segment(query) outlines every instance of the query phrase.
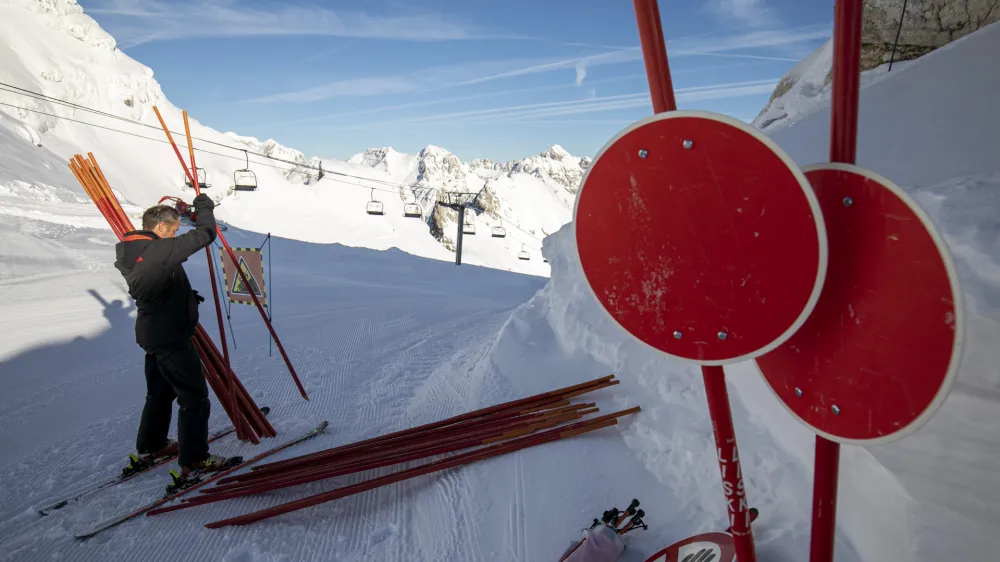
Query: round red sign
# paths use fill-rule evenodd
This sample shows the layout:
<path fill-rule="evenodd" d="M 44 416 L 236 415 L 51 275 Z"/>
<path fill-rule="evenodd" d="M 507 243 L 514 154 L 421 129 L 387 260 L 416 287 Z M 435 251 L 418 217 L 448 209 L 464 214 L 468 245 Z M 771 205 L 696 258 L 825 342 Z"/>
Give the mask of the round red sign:
<path fill-rule="evenodd" d="M 688 562 L 697 561 L 726 562 L 736 562 L 736 556 L 732 536 L 727 533 L 719 532 L 710 532 L 685 539 L 669 546 L 647 558 L 645 562 Z"/>
<path fill-rule="evenodd" d="M 822 205 L 830 248 L 829 274 L 817 306 L 802 328 L 780 347 L 756 359 L 756 364 L 776 395 L 798 419 L 822 437 L 845 444 L 868 444 L 894 441 L 916 430 L 931 417 L 944 400 L 957 374 L 963 338 L 963 313 L 957 275 L 945 243 L 926 214 L 900 188 L 876 174 L 851 165 L 831 163 L 806 168 L 806 173 Z"/>
<path fill-rule="evenodd" d="M 638 339 L 670 355 L 704 365 L 719 365 L 743 361 L 771 350 L 789 338 L 807 318 L 819 296 L 827 269 L 826 231 L 818 202 L 802 172 L 774 142 L 749 125 L 726 116 L 698 111 L 671 111 L 642 119 L 617 135 L 597 154 L 582 183 L 573 212 L 581 267 L 595 296 L 612 318 Z"/>

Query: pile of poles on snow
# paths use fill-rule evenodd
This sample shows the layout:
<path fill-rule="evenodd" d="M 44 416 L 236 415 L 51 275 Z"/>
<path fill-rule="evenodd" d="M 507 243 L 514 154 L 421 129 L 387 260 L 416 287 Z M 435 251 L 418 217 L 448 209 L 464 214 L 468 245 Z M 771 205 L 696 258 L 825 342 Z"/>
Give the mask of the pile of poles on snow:
<path fill-rule="evenodd" d="M 620 417 L 639 412 L 638 406 L 602 416 L 585 419 L 589 415 L 599 411 L 595 403 L 570 403 L 575 397 L 618 384 L 613 374 L 592 381 L 486 408 L 439 421 L 365 440 L 254 467 L 252 471 L 219 480 L 215 487 L 202 488 L 202 495 L 184 499 L 178 504 L 149 511 L 149 516 L 221 501 L 271 492 L 279 489 L 455 453 L 417 466 L 401 467 L 400 470 L 247 514 L 206 524 L 207 528 L 242 525 L 349 496 L 401 481 L 608 427 L 614 426 Z"/>

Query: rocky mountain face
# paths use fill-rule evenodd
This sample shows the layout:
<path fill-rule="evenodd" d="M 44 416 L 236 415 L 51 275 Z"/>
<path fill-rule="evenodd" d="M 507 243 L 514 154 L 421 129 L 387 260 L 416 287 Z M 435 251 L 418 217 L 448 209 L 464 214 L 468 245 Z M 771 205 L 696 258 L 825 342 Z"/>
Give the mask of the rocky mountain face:
<path fill-rule="evenodd" d="M 504 202 L 494 185 L 503 178 L 514 178 L 521 174 L 532 176 L 553 190 L 575 194 L 591 161 L 590 157 L 574 157 L 559 145 L 554 145 L 539 153 L 519 160 L 501 162 L 480 158 L 465 162 L 449 151 L 439 146 L 429 145 L 415 155 L 399 153 L 389 146 L 369 149 L 348 159 L 348 163 L 364 165 L 390 174 L 401 183 L 401 196 L 414 199 L 426 209 L 433 209 L 428 218 L 432 232 L 447 247 L 452 247 L 454 243 L 447 235 L 447 224 L 457 222 L 457 211 L 433 205 L 440 192 L 470 192 L 479 194 L 478 201 L 484 213 L 498 220 Z"/>
<path fill-rule="evenodd" d="M 862 43 L 862 70 L 869 70 L 892 60 L 901 61 L 913 59 L 962 37 L 998 20 L 1000 16 L 1000 0 L 866 0 L 863 20 Z M 898 29 L 899 38 L 894 57 L 892 51 Z"/>
<path fill-rule="evenodd" d="M 875 78 L 872 73 L 883 72 L 875 69 L 892 60 L 897 63 L 912 60 L 976 31 L 1000 19 L 1000 0 L 864 0 L 861 61 L 862 82 Z M 832 39 L 804 59 L 779 81 L 767 104 L 754 120 L 754 125 L 763 128 L 789 122 L 813 106 L 809 101 L 821 102 L 829 96 L 832 77 L 833 52 Z"/>

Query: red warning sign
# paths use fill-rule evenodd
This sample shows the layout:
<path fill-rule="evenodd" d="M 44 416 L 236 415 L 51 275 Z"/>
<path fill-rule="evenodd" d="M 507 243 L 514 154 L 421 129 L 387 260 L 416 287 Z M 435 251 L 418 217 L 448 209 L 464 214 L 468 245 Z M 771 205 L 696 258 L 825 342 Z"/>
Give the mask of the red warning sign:
<path fill-rule="evenodd" d="M 725 116 L 699 111 L 672 111 L 645 118 L 620 133 L 601 150 L 587 172 L 577 198 L 574 215 L 579 258 L 590 287 L 606 311 L 633 336 L 670 355 L 705 365 L 719 365 L 742 361 L 767 352 L 786 340 L 805 320 L 818 298 L 827 267 L 825 228 L 817 201 L 803 174 L 774 142 L 747 124 Z"/>
<path fill-rule="evenodd" d="M 828 230 L 830 261 L 828 277 L 816 308 L 801 329 L 780 347 L 755 361 L 772 390 L 797 418 L 822 437 L 845 444 L 867 444 L 894 441 L 920 428 L 943 402 L 958 371 L 963 337 L 963 312 L 957 276 L 946 245 L 925 213 L 899 188 L 883 177 L 852 165 L 831 163 L 806 168 L 806 173 L 820 201 Z"/>
<path fill-rule="evenodd" d="M 232 248 L 234 255 L 238 258 L 240 268 L 245 274 L 249 284 L 245 283 L 241 277 L 235 270 L 235 266 L 228 252 L 222 252 L 222 269 L 229 302 L 253 305 L 253 300 L 250 295 L 252 291 L 263 306 L 267 306 L 262 253 L 259 248 Z"/>

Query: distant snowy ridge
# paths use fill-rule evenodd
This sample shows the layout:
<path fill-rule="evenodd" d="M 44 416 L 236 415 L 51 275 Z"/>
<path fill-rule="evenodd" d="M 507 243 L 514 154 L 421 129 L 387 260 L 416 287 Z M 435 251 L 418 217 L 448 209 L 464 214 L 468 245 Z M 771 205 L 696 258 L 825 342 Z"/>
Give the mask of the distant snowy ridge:
<path fill-rule="evenodd" d="M 526 224 L 529 236 L 540 238 L 553 232 L 569 221 L 573 200 L 591 159 L 574 157 L 557 144 L 539 153 L 520 160 L 501 162 L 480 158 L 464 163 L 456 155 L 441 147 L 430 145 L 414 155 L 401 153 L 390 147 L 373 148 L 348 158 L 347 163 L 365 166 L 384 173 L 398 181 L 406 199 L 425 206 L 432 205 L 441 191 L 477 193 L 484 215 L 496 221 L 495 226 L 504 226 L 504 219 L 519 228 Z M 455 248 L 451 224 L 457 221 L 457 212 L 438 206 L 431 217 L 434 235 L 449 249 Z M 536 220 L 522 221 L 528 215 L 534 215 Z M 540 228 L 533 227 L 540 221 Z"/>
<path fill-rule="evenodd" d="M 554 187 L 561 187 L 574 195 L 592 159 L 588 157 L 574 157 L 559 145 L 554 145 L 539 153 L 519 160 L 501 162 L 480 158 L 464 163 L 452 153 L 441 147 L 429 145 L 415 155 L 400 153 L 389 147 L 373 148 L 350 157 L 346 162 L 360 164 L 388 173 L 408 185 L 421 186 L 450 186 L 449 191 L 479 190 L 488 180 L 494 180 L 503 175 L 513 178 L 518 174 L 528 174 Z"/>

